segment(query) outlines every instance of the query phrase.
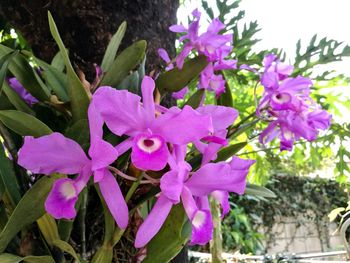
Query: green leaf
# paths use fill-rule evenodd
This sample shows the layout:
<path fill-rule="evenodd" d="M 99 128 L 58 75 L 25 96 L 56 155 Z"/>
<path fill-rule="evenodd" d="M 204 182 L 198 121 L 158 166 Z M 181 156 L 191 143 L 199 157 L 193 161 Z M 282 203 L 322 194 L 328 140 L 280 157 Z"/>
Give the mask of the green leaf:
<path fill-rule="evenodd" d="M 198 108 L 202 100 L 205 93 L 205 89 L 198 89 L 185 103 L 185 105 L 189 105 L 190 106 L 194 109 Z"/>
<path fill-rule="evenodd" d="M 156 81 L 156 85 L 162 95 L 167 92 L 176 92 L 188 85 L 190 81 L 197 77 L 200 73 L 207 65 L 207 60 L 205 56 L 198 56 L 184 63 L 182 70 L 175 68 L 169 71 L 163 73 L 158 77 Z"/>
<path fill-rule="evenodd" d="M 217 158 L 215 161 L 215 162 L 224 161 L 231 157 L 247 145 L 247 142 L 241 142 L 236 144 L 230 145 L 221 149 L 217 154 Z"/>
<path fill-rule="evenodd" d="M 37 220 L 37 223 L 41 232 L 43 235 L 47 243 L 51 246 L 52 246 L 54 241 L 60 238 L 58 232 L 58 228 L 55 219 L 47 213 L 45 214 Z"/>
<path fill-rule="evenodd" d="M 217 104 L 220 105 L 228 107 L 233 107 L 233 99 L 231 89 L 230 89 L 228 84 L 226 80 L 225 88 L 225 92 L 221 94 L 219 98 L 217 100 Z"/>
<path fill-rule="evenodd" d="M 265 187 L 257 185 L 251 184 L 248 183 L 246 187 L 245 194 L 257 196 L 261 197 L 272 198 L 276 198 L 276 197 L 275 193 Z"/>
<path fill-rule="evenodd" d="M 75 123 L 70 127 L 69 127 L 65 133 L 65 136 L 74 140 L 82 146 L 87 145 L 89 142 L 90 135 L 89 128 L 88 120 L 86 119 L 81 119 Z"/>
<path fill-rule="evenodd" d="M 33 116 L 23 112 L 14 110 L 2 110 L 0 113 L 0 121 L 6 126 L 18 134 L 22 136 L 31 136 L 38 137 L 52 133 L 52 130 L 45 124 Z"/>
<path fill-rule="evenodd" d="M 57 239 L 53 241 L 53 245 L 57 247 L 63 251 L 66 252 L 72 256 L 78 263 L 80 262 L 79 258 L 74 249 L 71 245 L 64 241 Z"/>
<path fill-rule="evenodd" d="M 23 259 L 23 263 L 55 263 L 54 259 L 50 256 L 27 256 Z"/>
<path fill-rule="evenodd" d="M 164 262 L 164 263 L 168 262 L 177 255 L 186 243 L 189 237 L 188 235 L 183 236 L 182 234 L 191 232 L 187 228 L 186 223 L 188 220 L 182 205 L 177 205 L 172 208 L 170 213 L 159 232 L 157 234 L 147 245 L 147 255 L 143 262 L 143 263 Z M 182 231 L 185 226 L 186 230 Z"/>
<path fill-rule="evenodd" d="M 127 27 L 127 23 L 124 21 L 119 27 L 117 31 L 113 36 L 110 41 L 108 45 L 101 64 L 101 69 L 102 67 L 103 72 L 107 72 L 108 70 L 111 66 L 112 65 L 117 53 L 120 44 L 124 36 Z"/>
<path fill-rule="evenodd" d="M 67 89 L 68 87 L 68 95 L 70 99 L 73 119 L 75 121 L 82 119 L 86 119 L 87 115 L 87 111 L 90 101 L 89 97 L 83 85 L 74 70 L 69 59 L 69 57 L 65 47 L 60 36 L 57 28 L 52 16 L 50 12 L 48 12 L 49 25 L 51 33 L 58 46 L 63 59 L 67 70 L 68 82 Z"/>
<path fill-rule="evenodd" d="M 21 257 L 14 255 L 6 253 L 2 253 L 4 254 L 0 254 L 0 262 L 3 263 L 17 263 L 21 262 L 26 263 L 55 263 L 55 262 L 51 256 L 33 256 Z"/>
<path fill-rule="evenodd" d="M 54 182 L 59 176 L 45 176 L 35 183 L 31 189 L 27 191 L 20 201 L 11 215 L 6 225 L 0 234 L 0 254 L 4 251 L 9 243 L 16 235 L 20 230 L 39 219 L 39 218 L 45 214 L 44 203 L 46 199 L 48 194 L 51 189 Z"/>
<path fill-rule="evenodd" d="M 91 262 L 92 263 L 108 263 L 112 262 L 113 256 L 113 247 L 108 245 L 108 246 L 103 245 L 96 253 L 93 258 Z"/>
<path fill-rule="evenodd" d="M 66 75 L 56 68 L 43 61 L 39 59 L 34 57 L 35 62 L 43 69 L 42 74 L 43 78 L 45 79 L 46 83 L 54 92 L 60 100 L 64 102 L 68 102 L 70 100 L 69 99 L 66 88 L 68 86 L 67 77 Z"/>
<path fill-rule="evenodd" d="M 34 114 L 34 112 L 20 96 L 12 89 L 6 81 L 3 84 L 2 88 L 8 99 L 15 108 L 20 111 L 30 114 Z"/>
<path fill-rule="evenodd" d="M 30 65 L 26 58 L 22 54 L 18 54 L 14 56 L 8 68 L 11 72 L 24 87 L 28 92 L 40 101 L 49 101 L 49 89 L 43 89 L 39 82 L 34 74 L 33 69 Z M 0 44 L 0 55 L 11 53 L 13 50 L 7 47 Z"/>
<path fill-rule="evenodd" d="M 128 76 L 129 72 L 134 69 L 137 65 L 141 63 L 144 57 L 147 44 L 145 40 L 141 40 L 133 44 L 121 52 L 117 57 L 102 79 L 100 86 L 104 86 L 107 85 L 115 87 L 122 82 L 123 79 Z"/>
<path fill-rule="evenodd" d="M 58 51 L 54 57 L 51 62 L 51 66 L 52 66 L 61 72 L 63 71 L 65 67 L 65 62 L 64 64 L 63 58 L 60 51 Z"/>
<path fill-rule="evenodd" d="M 3 263 L 18 263 L 22 261 L 23 259 L 23 258 L 18 256 L 6 253 L 2 253 L 4 254 L 0 254 L 0 262 Z"/>
<path fill-rule="evenodd" d="M 14 51 L 2 56 L 0 59 L 0 66 L 1 64 L 0 73 L 0 88 L 2 87 L 5 79 L 8 67 L 10 62 L 11 62 L 12 58 L 18 54 L 18 51 Z M 0 94 L 1 96 L 1 91 Z"/>
<path fill-rule="evenodd" d="M 8 193 L 12 203 L 15 207 L 18 203 L 20 201 L 21 197 L 19 190 L 19 187 L 17 183 L 17 180 L 15 172 L 13 168 L 13 165 L 10 159 L 6 156 L 5 152 L 4 147 L 0 147 L 0 174 L 1 180 Z"/>

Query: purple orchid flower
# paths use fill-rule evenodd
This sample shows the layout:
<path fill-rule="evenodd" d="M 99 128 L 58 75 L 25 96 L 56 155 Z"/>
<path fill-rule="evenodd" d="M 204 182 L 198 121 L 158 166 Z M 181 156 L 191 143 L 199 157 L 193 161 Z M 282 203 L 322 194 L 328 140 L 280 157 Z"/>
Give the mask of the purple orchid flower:
<path fill-rule="evenodd" d="M 265 144 L 273 140 L 274 138 L 279 137 L 280 141 L 280 150 L 290 150 L 293 148 L 293 144 L 295 140 L 299 140 L 300 138 L 304 138 L 309 141 L 312 141 L 316 139 L 319 132 L 319 130 L 326 130 L 330 125 L 331 116 L 325 110 L 317 109 L 313 111 L 305 110 L 301 112 L 295 112 L 290 110 L 282 111 L 278 112 L 277 119 L 269 123 L 268 127 L 262 132 L 259 138 L 260 142 Z"/>
<path fill-rule="evenodd" d="M 177 67 L 181 69 L 183 65 L 185 59 L 193 49 L 197 50 L 199 54 L 205 55 L 208 59 L 208 61 L 216 61 L 220 59 L 223 53 L 227 54 L 227 50 L 231 49 L 232 34 L 222 35 L 219 34 L 220 31 L 225 28 L 225 25 L 217 18 L 212 21 L 205 33 L 199 35 L 199 23 L 201 14 L 196 8 L 192 13 L 195 19 L 191 24 L 190 22 L 188 29 L 181 25 L 174 25 L 169 28 L 171 32 L 182 33 L 187 33 L 180 37 L 179 41 L 182 42 L 186 41 L 183 48 L 181 52 L 178 56 L 176 60 Z"/>
<path fill-rule="evenodd" d="M 223 146 L 227 144 L 226 136 L 227 132 L 227 128 L 235 121 L 238 115 L 238 111 L 230 107 L 211 105 L 205 105 L 207 106 L 202 106 L 196 109 L 200 114 L 208 115 L 212 118 L 213 128 L 213 132 L 211 138 L 214 138 L 210 142 L 207 138 L 207 143 L 199 140 L 193 143 L 201 154 L 202 152 L 202 165 L 216 159 L 218 150 Z"/>
<path fill-rule="evenodd" d="M 278 87 L 278 84 L 280 80 L 284 80 L 286 78 L 293 72 L 294 68 L 293 66 L 286 64 L 281 62 L 276 55 L 273 54 L 269 54 L 264 57 L 263 64 L 265 68 L 264 72 L 261 78 L 261 82 L 266 89 L 274 89 Z"/>
<path fill-rule="evenodd" d="M 184 159 L 186 154 L 186 146 L 175 146 L 173 154 L 169 158 L 169 162 L 171 170 L 162 176 L 160 186 L 161 192 L 152 210 L 138 230 L 135 242 L 135 246 L 139 248 L 145 246 L 160 229 L 170 211 L 172 206 L 182 201 L 186 213 L 192 225 L 192 231 L 191 244 L 206 244 L 212 237 L 213 226 L 209 207 L 206 203 L 205 198 L 215 191 L 236 192 L 234 193 L 243 194 L 246 184 L 245 180 L 247 175 L 247 171 L 240 168 L 236 158 L 229 163 L 224 162 L 214 163 L 209 163 L 203 166 L 191 175 L 190 173 L 191 167 Z M 249 161 L 250 165 L 255 161 Z"/>
<path fill-rule="evenodd" d="M 94 175 L 94 181 L 98 183 L 102 194 L 110 211 L 119 227 L 125 229 L 128 223 L 128 209 L 118 184 L 116 180 L 107 167 L 119 156 L 117 150 L 111 145 L 102 139 L 103 132 L 102 128 L 103 124 L 102 118 L 96 109 L 93 100 L 89 107 L 88 112 L 90 135 L 90 147 L 88 152 L 90 158 L 88 158 L 79 144 L 72 140 L 65 137 L 59 133 L 55 133 L 37 138 L 26 136 L 24 139 L 24 143 L 18 154 L 18 162 L 20 165 L 34 173 L 39 173 L 48 175 L 55 172 L 65 174 L 79 174 L 76 179 L 65 178 L 57 180 L 47 198 L 45 205 L 45 210 L 55 218 L 59 219 L 63 218 L 68 219 L 73 219 L 76 215 L 75 205 L 79 194 L 87 184 L 92 174 Z"/>
<path fill-rule="evenodd" d="M 157 171 L 163 169 L 168 161 L 169 152 L 167 143 L 178 145 L 185 145 L 190 142 L 198 140 L 213 131 L 210 116 L 203 115 L 197 112 L 187 105 L 181 110 L 174 106 L 156 118 L 155 104 L 153 98 L 153 93 L 155 84 L 152 78 L 145 76 L 141 84 L 143 103 L 141 104 L 139 96 L 124 90 L 117 90 L 110 87 L 100 87 L 93 96 L 97 108 L 109 129 L 118 136 L 125 135 L 130 137 L 116 147 L 120 155 L 132 147 L 131 159 L 134 165 L 141 170 L 152 170 Z"/>
<path fill-rule="evenodd" d="M 39 102 L 36 98 L 31 95 L 23 86 L 15 77 L 13 77 L 8 79 L 8 82 L 10 86 L 29 106 L 32 106 L 34 104 Z"/>

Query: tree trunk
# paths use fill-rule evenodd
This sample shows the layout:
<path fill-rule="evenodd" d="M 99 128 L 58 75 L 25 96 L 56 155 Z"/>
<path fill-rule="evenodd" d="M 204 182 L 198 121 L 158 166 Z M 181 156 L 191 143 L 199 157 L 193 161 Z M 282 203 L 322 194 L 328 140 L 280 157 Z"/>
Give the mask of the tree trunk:
<path fill-rule="evenodd" d="M 161 61 L 157 54 L 157 49 L 163 47 L 168 51 L 170 56 L 175 56 L 175 34 L 169 32 L 168 27 L 176 22 L 176 13 L 179 3 L 175 0 L 33 0 L 29 1 L 21 0 L 0 0 L 0 15 L 22 33 L 31 46 L 34 54 L 46 61 L 50 61 L 58 50 L 49 30 L 47 15 L 48 10 L 52 13 L 64 43 L 70 52 L 70 56 L 75 66 L 79 67 L 86 75 L 88 80 L 92 80 L 94 73 L 93 63 L 101 63 L 104 52 L 111 37 L 123 21 L 127 21 L 128 27 L 121 48 L 126 47 L 135 41 L 143 39 L 147 41 L 147 71 L 156 70 Z"/>

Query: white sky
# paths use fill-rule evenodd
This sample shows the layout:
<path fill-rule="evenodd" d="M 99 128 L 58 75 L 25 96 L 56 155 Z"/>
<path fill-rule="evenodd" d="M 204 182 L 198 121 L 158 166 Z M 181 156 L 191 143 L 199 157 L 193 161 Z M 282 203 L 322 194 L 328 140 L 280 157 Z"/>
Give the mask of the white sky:
<path fill-rule="evenodd" d="M 262 30 L 257 34 L 258 39 L 262 39 L 256 46 L 258 50 L 274 47 L 283 48 L 287 53 L 287 57 L 293 58 L 295 53 L 295 46 L 299 38 L 302 40 L 302 47 L 308 44 L 312 36 L 316 34 L 321 37 L 327 37 L 350 44 L 350 0 L 248 0 L 241 0 L 240 9 L 246 10 L 245 22 L 257 20 L 259 25 Z M 181 7 L 178 12 L 178 16 L 179 20 L 185 22 L 186 17 L 194 8 L 198 7 L 201 9 L 201 0 L 185 0 L 185 7 Z M 350 76 L 350 58 L 344 62 L 336 63 L 334 66 L 338 72 L 343 73 Z M 209 5 L 215 5 L 215 1 L 209 0 Z"/>

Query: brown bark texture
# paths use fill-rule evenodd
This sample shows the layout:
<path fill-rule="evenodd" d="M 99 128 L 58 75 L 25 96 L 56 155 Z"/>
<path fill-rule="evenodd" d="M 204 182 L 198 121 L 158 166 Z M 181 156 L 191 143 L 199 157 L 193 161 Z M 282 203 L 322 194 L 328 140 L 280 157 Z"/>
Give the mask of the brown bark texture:
<path fill-rule="evenodd" d="M 31 46 L 35 55 L 49 62 L 58 50 L 49 30 L 47 15 L 48 10 L 52 13 L 64 43 L 70 52 L 70 56 L 75 66 L 81 69 L 91 81 L 94 73 L 93 63 L 101 63 L 104 52 L 111 37 L 123 21 L 127 21 L 128 27 L 120 50 L 138 40 L 144 39 L 148 42 L 147 55 L 147 72 L 157 68 L 162 62 L 157 54 L 157 49 L 161 47 L 165 48 L 171 56 L 175 56 L 175 34 L 168 30 L 169 26 L 176 23 L 176 11 L 180 2 L 176 0 L 29 0 L 0 0 L 0 15 L 22 33 Z"/>

